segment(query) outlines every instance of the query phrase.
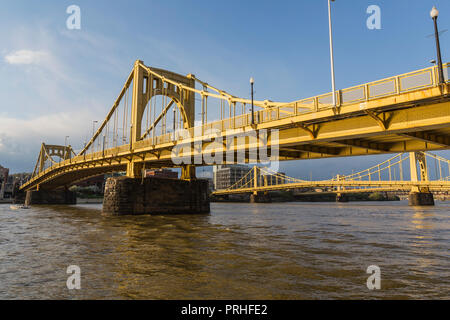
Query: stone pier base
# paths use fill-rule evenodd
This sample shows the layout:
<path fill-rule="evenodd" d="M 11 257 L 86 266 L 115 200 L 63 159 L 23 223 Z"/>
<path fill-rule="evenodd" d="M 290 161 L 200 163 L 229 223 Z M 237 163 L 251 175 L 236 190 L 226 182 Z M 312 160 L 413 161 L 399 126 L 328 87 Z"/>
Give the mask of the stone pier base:
<path fill-rule="evenodd" d="M 76 204 L 76 193 L 68 190 L 41 190 L 37 191 L 27 191 L 26 193 L 25 202 L 24 200 L 25 205 L 72 205 Z"/>
<path fill-rule="evenodd" d="M 344 203 L 349 202 L 348 196 L 345 194 L 337 194 L 336 197 L 336 202 Z"/>
<path fill-rule="evenodd" d="M 413 192 L 409 194 L 409 205 L 412 206 L 434 206 L 434 200 L 433 195 L 432 193 L 418 192 Z"/>
<path fill-rule="evenodd" d="M 250 203 L 271 203 L 271 198 L 269 194 L 259 193 L 257 194 L 251 194 L 250 199 Z"/>
<path fill-rule="evenodd" d="M 172 179 L 167 179 L 151 177 L 142 179 L 137 179 L 125 177 L 114 177 L 108 179 L 105 186 L 105 191 L 103 205 L 103 213 L 109 215 L 130 215 L 153 214 L 196 214 L 209 213 L 210 209 L 208 180 L 196 180 L 188 181 Z"/>

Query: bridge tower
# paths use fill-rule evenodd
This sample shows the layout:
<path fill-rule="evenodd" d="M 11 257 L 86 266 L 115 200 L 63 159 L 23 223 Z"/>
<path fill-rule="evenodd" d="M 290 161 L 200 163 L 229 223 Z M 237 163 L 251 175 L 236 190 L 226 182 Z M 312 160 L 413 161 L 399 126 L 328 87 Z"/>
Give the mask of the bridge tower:
<path fill-rule="evenodd" d="M 262 176 L 261 173 L 260 169 L 256 166 L 254 166 L 252 170 L 253 172 L 253 186 L 254 190 L 252 194 L 250 196 L 250 202 L 253 203 L 269 203 L 271 202 L 271 198 L 268 192 L 267 191 L 263 192 L 258 192 L 258 188 L 261 186 L 267 186 L 268 184 L 267 176 Z"/>
<path fill-rule="evenodd" d="M 14 202 L 17 203 L 25 203 L 25 205 L 29 205 L 33 204 L 37 205 L 42 204 L 49 205 L 76 204 L 76 193 L 68 190 L 68 185 L 64 185 L 64 187 L 55 190 L 50 186 L 48 186 L 41 188 L 40 184 L 36 184 L 36 190 L 29 190 L 25 192 L 16 192 Z M 54 164 L 58 164 L 52 157 L 56 157 L 62 160 L 70 160 L 75 153 L 71 146 L 49 145 L 42 143 L 39 155 L 32 175 L 33 177 L 38 175 L 45 170 L 45 166 L 47 162 Z"/>
<path fill-rule="evenodd" d="M 144 159 L 132 156 L 127 164 L 126 177 L 113 177 L 108 179 L 105 186 L 105 193 L 103 205 L 103 213 L 112 215 L 133 214 L 190 213 L 208 213 L 210 210 L 208 192 L 208 181 L 195 179 L 195 166 L 186 164 L 182 168 L 181 180 L 154 178 L 144 178 Z M 184 129 L 194 128 L 195 118 L 195 98 L 194 93 L 182 87 L 195 88 L 195 76 L 191 75 L 184 76 L 165 70 L 145 66 L 142 61 L 138 60 L 134 64 L 133 76 L 130 136 L 130 149 L 132 153 L 149 132 L 142 133 L 142 121 L 147 107 L 152 98 L 156 96 L 164 96 L 171 100 L 164 109 L 165 111 L 173 105 L 179 109 Z M 155 122 L 150 128 L 155 130 Z"/>
<path fill-rule="evenodd" d="M 342 191 L 346 188 L 339 185 L 338 185 L 336 189 L 337 193 L 336 194 L 336 202 L 341 202 L 341 203 L 349 201 L 347 196 L 346 194 L 341 192 Z M 336 177 L 337 181 L 343 181 L 343 177 L 342 176 L 338 174 Z"/>
<path fill-rule="evenodd" d="M 428 173 L 426 160 L 426 156 L 424 152 L 410 152 L 410 160 L 411 182 L 419 182 L 417 170 L 417 163 L 419 163 L 420 175 L 420 181 L 428 181 Z M 409 195 L 409 205 L 414 206 L 434 206 L 434 200 L 433 195 L 430 191 L 429 187 L 422 187 L 418 184 L 415 186 L 413 186 Z"/>
<path fill-rule="evenodd" d="M 143 140 L 142 129 L 142 120 L 144 116 L 145 109 L 151 99 L 156 96 L 164 96 L 171 99 L 170 106 L 175 102 L 183 118 L 184 129 L 188 129 L 194 127 L 195 119 L 195 97 L 194 93 L 180 88 L 169 82 L 163 81 L 166 79 L 174 81 L 188 87 L 195 88 L 195 76 L 190 74 L 185 76 L 166 70 L 154 68 L 145 68 L 143 61 L 137 60 L 134 66 L 133 77 L 131 123 L 131 134 L 130 149 L 133 150 L 136 143 Z M 135 162 L 132 158 L 127 166 L 127 176 L 131 178 L 138 178 L 142 177 L 143 169 L 142 163 Z M 191 165 L 186 165 L 182 167 L 182 173 L 181 178 L 184 180 L 190 180 L 195 179 L 195 167 Z M 150 71 L 153 71 L 164 77 L 162 79 L 153 75 Z"/>

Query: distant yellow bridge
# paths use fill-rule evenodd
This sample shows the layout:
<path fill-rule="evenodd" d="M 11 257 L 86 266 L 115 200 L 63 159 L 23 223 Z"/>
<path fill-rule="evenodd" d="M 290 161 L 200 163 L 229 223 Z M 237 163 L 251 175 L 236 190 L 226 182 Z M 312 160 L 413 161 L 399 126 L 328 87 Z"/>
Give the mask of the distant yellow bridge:
<path fill-rule="evenodd" d="M 192 74 L 185 76 L 168 71 L 145 66 L 142 61 L 137 61 L 118 97 L 99 128 L 79 153 L 75 154 L 70 146 L 53 146 L 43 145 L 31 180 L 21 186 L 22 190 L 51 190 L 68 186 L 78 181 L 102 174 L 121 171 L 131 178 L 140 178 L 146 168 L 177 167 L 182 168 L 182 180 L 195 180 L 195 166 L 209 165 L 200 155 L 232 152 L 235 156 L 243 151 L 245 163 L 253 162 L 251 149 L 260 145 L 262 137 L 266 135 L 268 149 L 279 148 L 278 156 L 270 159 L 276 161 L 341 157 L 389 153 L 418 152 L 448 149 L 450 145 L 450 102 L 448 72 L 449 64 L 444 65 L 446 82 L 439 84 L 436 66 L 341 90 L 336 92 L 337 106 L 332 106 L 332 93 L 287 103 L 268 101 L 254 101 L 254 105 L 259 108 L 253 115 L 247 111 L 252 100 L 239 98 L 198 79 Z M 317 182 L 316 186 L 340 186 L 343 190 L 350 185 L 364 187 L 399 187 L 407 184 L 403 183 L 348 180 Z M 195 126 L 196 101 L 200 101 L 200 124 Z M 211 109 L 219 112 L 221 119 L 210 122 Z M 173 152 L 180 158 L 191 160 L 180 164 L 173 163 Z M 256 142 L 245 136 L 256 131 Z M 236 157 L 224 159 L 224 163 L 236 163 Z M 257 185 L 260 190 L 270 190 L 270 186 Z M 298 181 L 298 186 L 312 183 Z M 426 182 L 428 187 L 434 187 L 434 182 Z M 186 146 L 180 151 L 174 150 L 181 145 Z M 58 162 L 54 161 L 55 156 L 63 159 Z M 222 137 L 227 143 L 217 142 Z M 435 182 L 437 187 L 445 182 Z M 420 188 L 422 183 L 413 182 Z M 271 135 L 276 131 L 278 138 Z"/>
<path fill-rule="evenodd" d="M 348 175 L 338 175 L 330 180 L 309 181 L 290 177 L 282 173 L 275 172 L 267 168 L 255 166 L 243 177 L 228 188 L 220 190 L 216 190 L 212 195 L 221 196 L 250 193 L 255 195 L 272 191 L 311 188 L 323 188 L 329 192 L 333 192 L 338 194 L 383 191 L 414 191 L 418 192 L 443 191 L 450 192 L 450 161 L 444 158 L 431 153 L 421 152 L 407 154 L 399 154 L 370 168 Z M 436 169 L 437 173 L 436 180 L 430 180 L 427 163 L 427 159 L 436 161 Z M 405 180 L 406 176 L 404 169 L 409 161 L 411 180 Z M 416 161 L 420 162 L 420 176 L 417 175 L 417 170 Z"/>

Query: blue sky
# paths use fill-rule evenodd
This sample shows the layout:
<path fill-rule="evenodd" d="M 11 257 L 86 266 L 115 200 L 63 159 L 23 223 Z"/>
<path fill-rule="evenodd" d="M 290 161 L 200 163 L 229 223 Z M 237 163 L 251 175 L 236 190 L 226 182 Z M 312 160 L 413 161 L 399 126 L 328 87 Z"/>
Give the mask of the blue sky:
<path fill-rule="evenodd" d="M 0 16 L 0 163 L 15 172 L 32 170 L 42 141 L 62 145 L 67 134 L 75 148 L 79 148 L 92 128 L 92 120 L 102 120 L 116 98 L 135 60 L 140 58 L 148 65 L 168 69 L 183 74 L 194 73 L 197 77 L 238 96 L 249 96 L 248 80 L 251 75 L 256 79 L 256 98 L 278 101 L 291 101 L 330 91 L 327 0 L 291 1 L 214 1 L 190 0 L 168 1 L 2 1 Z M 427 36 L 433 33 L 433 25 L 428 13 L 434 4 L 440 11 L 440 29 L 450 28 L 450 2 L 446 0 L 337 0 L 333 5 L 336 83 L 339 89 L 429 66 L 429 60 L 435 57 L 434 39 Z M 300 164 L 284 163 L 282 169 L 291 175 L 323 177 L 336 172 L 338 167 L 347 172 L 375 163 L 386 156 L 356 158 L 351 162 L 346 159 L 304 161 Z M 67 30 L 66 25 L 66 8 L 74 3 L 81 8 L 81 30 Z M 366 26 L 367 15 L 366 10 L 369 5 L 378 5 L 381 9 L 382 30 L 369 30 Z M 443 60 L 449 62 L 450 31 L 441 37 Z M 32 55 L 14 63 L 6 58 L 25 51 Z"/>

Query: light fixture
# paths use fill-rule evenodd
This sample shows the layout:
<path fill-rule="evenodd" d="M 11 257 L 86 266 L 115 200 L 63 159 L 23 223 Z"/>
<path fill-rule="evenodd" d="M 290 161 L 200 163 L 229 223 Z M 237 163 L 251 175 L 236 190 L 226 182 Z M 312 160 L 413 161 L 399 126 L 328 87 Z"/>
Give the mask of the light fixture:
<path fill-rule="evenodd" d="M 436 19 L 437 18 L 439 14 L 439 10 L 437 10 L 437 9 L 434 5 L 430 13 L 430 15 L 432 19 Z"/>

